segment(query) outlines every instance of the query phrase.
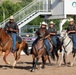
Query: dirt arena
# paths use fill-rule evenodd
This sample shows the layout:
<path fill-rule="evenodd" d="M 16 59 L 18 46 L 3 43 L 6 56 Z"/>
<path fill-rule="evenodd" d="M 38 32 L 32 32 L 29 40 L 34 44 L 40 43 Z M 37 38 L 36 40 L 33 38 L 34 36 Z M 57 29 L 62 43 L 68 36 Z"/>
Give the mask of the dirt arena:
<path fill-rule="evenodd" d="M 2 59 L 2 55 L 0 58 L 0 75 L 76 75 L 76 61 L 73 67 L 68 67 L 69 64 L 65 66 L 63 65 L 60 67 L 59 68 L 57 63 L 56 65 L 55 62 L 51 60 L 52 63 L 49 67 L 48 62 L 47 60 L 46 64 L 45 69 L 41 69 L 41 68 L 37 70 L 34 72 L 30 72 L 31 66 L 32 66 L 31 62 L 32 64 L 32 57 L 30 54 L 29 56 L 25 55 L 21 55 L 21 57 L 17 64 L 16 68 L 12 69 L 11 66 L 9 66 L 5 65 L 4 61 Z M 11 64 L 13 64 L 14 58 L 12 54 L 9 54 L 9 57 L 8 55 L 7 59 Z M 67 59 L 68 62 L 72 61 L 72 57 L 70 54 Z M 41 60 L 38 62 L 41 63 Z"/>

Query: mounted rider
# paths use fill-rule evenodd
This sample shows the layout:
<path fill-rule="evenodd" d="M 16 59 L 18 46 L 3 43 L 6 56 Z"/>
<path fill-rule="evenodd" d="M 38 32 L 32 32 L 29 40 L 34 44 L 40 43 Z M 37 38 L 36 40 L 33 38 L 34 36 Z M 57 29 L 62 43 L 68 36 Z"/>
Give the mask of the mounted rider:
<path fill-rule="evenodd" d="M 32 45 L 35 45 L 40 38 L 43 38 L 43 41 L 46 47 L 46 50 L 48 54 L 49 56 L 50 54 L 49 50 L 50 52 L 50 47 L 49 40 L 46 38 L 45 37 L 49 34 L 47 29 L 46 26 L 47 28 L 47 23 L 43 22 L 42 22 L 40 27 L 36 32 L 37 38 L 33 43 Z"/>
<path fill-rule="evenodd" d="M 71 38 L 73 42 L 74 47 L 72 48 L 74 48 L 73 51 L 74 52 L 76 52 L 76 26 L 74 22 L 74 19 L 72 18 L 70 18 L 69 22 L 69 26 L 67 27 L 67 31 L 70 38 L 71 36 Z"/>
<path fill-rule="evenodd" d="M 54 25 L 55 25 L 53 21 L 52 22 L 51 20 L 50 25 L 48 29 L 48 31 L 50 35 L 50 37 L 53 43 L 54 49 L 55 52 L 57 49 L 57 31 Z"/>
<path fill-rule="evenodd" d="M 7 33 L 12 37 L 12 45 L 11 52 L 14 52 L 16 49 L 16 37 L 18 30 L 19 30 L 17 25 L 14 21 L 14 17 L 12 16 L 10 16 L 9 20 L 10 21 L 6 23 L 4 28 Z"/>

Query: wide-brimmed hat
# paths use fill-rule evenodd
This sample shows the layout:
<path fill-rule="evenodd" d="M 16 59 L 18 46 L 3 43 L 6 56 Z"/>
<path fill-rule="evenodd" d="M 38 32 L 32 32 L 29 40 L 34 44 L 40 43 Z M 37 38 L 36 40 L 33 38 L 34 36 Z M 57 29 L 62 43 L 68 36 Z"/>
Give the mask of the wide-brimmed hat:
<path fill-rule="evenodd" d="M 9 19 L 14 19 L 13 15 L 12 17 L 11 15 Z"/>
<path fill-rule="evenodd" d="M 54 25 L 55 23 L 52 21 L 50 21 L 50 24 Z"/>
<path fill-rule="evenodd" d="M 41 24 L 42 25 L 46 25 L 47 27 L 47 23 L 43 21 Z"/>
<path fill-rule="evenodd" d="M 69 21 L 70 22 L 74 21 L 74 19 L 72 18 L 70 18 Z"/>

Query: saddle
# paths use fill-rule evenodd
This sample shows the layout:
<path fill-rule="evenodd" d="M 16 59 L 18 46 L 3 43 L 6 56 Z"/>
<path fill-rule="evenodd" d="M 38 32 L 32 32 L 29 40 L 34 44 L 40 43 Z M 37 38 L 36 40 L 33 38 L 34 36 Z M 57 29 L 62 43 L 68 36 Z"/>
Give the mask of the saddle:
<path fill-rule="evenodd" d="M 16 37 L 16 40 L 19 44 L 22 43 L 22 39 L 18 34 Z"/>

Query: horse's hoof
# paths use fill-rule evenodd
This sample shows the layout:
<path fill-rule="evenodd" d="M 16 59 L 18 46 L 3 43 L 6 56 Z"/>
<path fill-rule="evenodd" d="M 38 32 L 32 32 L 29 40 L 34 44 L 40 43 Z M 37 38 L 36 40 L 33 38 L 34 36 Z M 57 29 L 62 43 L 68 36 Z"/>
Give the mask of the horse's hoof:
<path fill-rule="evenodd" d="M 36 69 L 39 70 L 40 68 L 39 64 L 37 67 L 36 65 Z"/>
<path fill-rule="evenodd" d="M 74 66 L 73 65 L 73 63 L 71 63 L 70 67 Z"/>
<path fill-rule="evenodd" d="M 34 69 L 30 69 L 30 72 L 34 72 L 36 70 Z"/>
<path fill-rule="evenodd" d="M 13 67 L 15 67 L 17 62 L 16 60 L 13 64 Z"/>
<path fill-rule="evenodd" d="M 7 69 L 7 67 L 2 67 L 2 69 Z"/>
<path fill-rule="evenodd" d="M 44 65 L 43 67 L 42 65 L 42 69 L 45 69 Z"/>
<path fill-rule="evenodd" d="M 12 63 L 8 62 L 5 64 L 12 65 L 10 64 Z"/>
<path fill-rule="evenodd" d="M 36 70 L 32 69 L 31 68 L 30 72 L 34 72 Z"/>
<path fill-rule="evenodd" d="M 16 68 L 14 67 L 16 66 L 12 66 L 12 69 Z"/>
<path fill-rule="evenodd" d="M 61 67 L 61 64 L 59 64 L 58 67 Z"/>

